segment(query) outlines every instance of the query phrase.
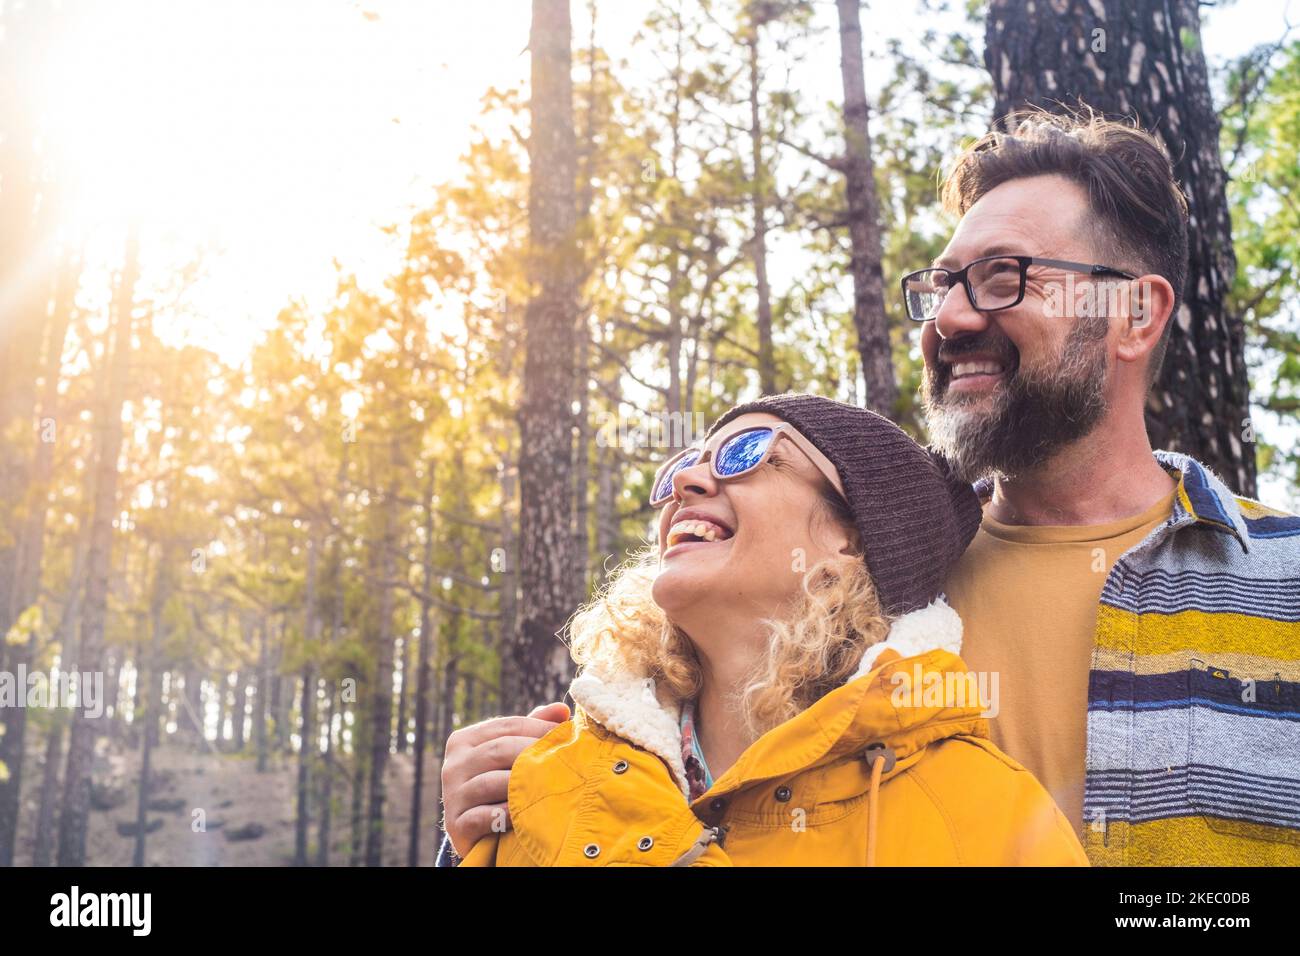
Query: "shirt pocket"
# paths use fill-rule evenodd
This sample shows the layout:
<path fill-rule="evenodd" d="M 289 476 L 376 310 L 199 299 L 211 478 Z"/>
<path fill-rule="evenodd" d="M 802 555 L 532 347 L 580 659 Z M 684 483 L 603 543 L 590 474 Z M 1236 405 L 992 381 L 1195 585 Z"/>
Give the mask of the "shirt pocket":
<path fill-rule="evenodd" d="M 1190 804 L 1213 832 L 1300 847 L 1300 684 L 1281 680 L 1278 676 L 1235 673 L 1212 662 L 1194 659 L 1189 670 L 1189 742 L 1187 785 Z"/>

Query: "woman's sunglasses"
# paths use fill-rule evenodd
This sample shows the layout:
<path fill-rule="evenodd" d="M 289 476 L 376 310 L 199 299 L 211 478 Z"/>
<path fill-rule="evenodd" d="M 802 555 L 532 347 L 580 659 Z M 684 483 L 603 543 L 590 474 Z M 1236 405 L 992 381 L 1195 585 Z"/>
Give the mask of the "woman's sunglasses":
<path fill-rule="evenodd" d="M 719 480 L 732 480 L 750 473 L 767 461 L 780 438 L 787 438 L 810 458 L 813 463 L 843 497 L 845 492 L 835 466 L 820 450 L 787 422 L 744 428 L 724 436 L 716 436 L 702 448 L 688 447 L 670 459 L 658 469 L 651 491 L 650 504 L 657 509 L 674 498 L 674 479 L 677 473 L 708 459 L 712 476 Z"/>

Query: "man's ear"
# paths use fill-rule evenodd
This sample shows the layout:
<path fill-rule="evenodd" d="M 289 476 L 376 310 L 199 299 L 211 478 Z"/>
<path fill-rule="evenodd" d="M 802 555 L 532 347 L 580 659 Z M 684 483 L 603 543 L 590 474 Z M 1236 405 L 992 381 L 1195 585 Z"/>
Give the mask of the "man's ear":
<path fill-rule="evenodd" d="M 1148 274 L 1128 282 L 1128 307 L 1120 333 L 1116 351 L 1119 359 L 1126 362 L 1142 363 L 1158 344 L 1168 321 L 1172 320 L 1171 314 L 1175 297 L 1173 287 L 1163 276 Z"/>

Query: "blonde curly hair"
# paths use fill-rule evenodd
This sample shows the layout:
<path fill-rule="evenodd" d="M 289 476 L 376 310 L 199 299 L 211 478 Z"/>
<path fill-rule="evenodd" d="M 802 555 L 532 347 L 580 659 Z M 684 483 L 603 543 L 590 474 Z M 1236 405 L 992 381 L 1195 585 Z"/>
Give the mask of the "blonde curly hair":
<path fill-rule="evenodd" d="M 808 568 L 801 580 L 801 595 L 788 616 L 762 622 L 768 632 L 767 653 L 756 662 L 735 702 L 751 742 L 804 710 L 853 675 L 867 648 L 885 638 L 891 621 L 883 614 L 875 586 L 861 555 L 838 555 Z M 652 546 L 638 552 L 614 571 L 607 583 L 571 618 L 567 632 L 571 655 L 582 670 L 593 668 L 612 673 L 628 672 L 652 678 L 679 703 L 696 698 L 702 689 L 702 664 L 690 639 L 653 600 L 651 589 L 658 570 L 658 549 Z M 832 510 L 839 519 L 843 512 L 832 502 Z"/>

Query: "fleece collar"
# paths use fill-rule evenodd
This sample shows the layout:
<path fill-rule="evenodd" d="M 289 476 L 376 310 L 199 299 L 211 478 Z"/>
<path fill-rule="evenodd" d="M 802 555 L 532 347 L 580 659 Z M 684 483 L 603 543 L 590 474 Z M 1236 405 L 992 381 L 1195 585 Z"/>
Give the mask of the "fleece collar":
<path fill-rule="evenodd" d="M 610 675 L 589 667 L 572 682 L 569 691 L 574 701 L 592 720 L 635 745 L 660 757 L 667 765 L 684 796 L 690 795 L 681 751 L 680 705 L 675 702 L 660 700 L 653 677 L 625 672 Z M 928 606 L 901 616 L 893 622 L 886 639 L 868 648 L 857 670 L 846 683 L 869 674 L 882 654 L 891 650 L 904 660 L 938 649 L 959 655 L 962 639 L 962 620 L 941 596 Z"/>

